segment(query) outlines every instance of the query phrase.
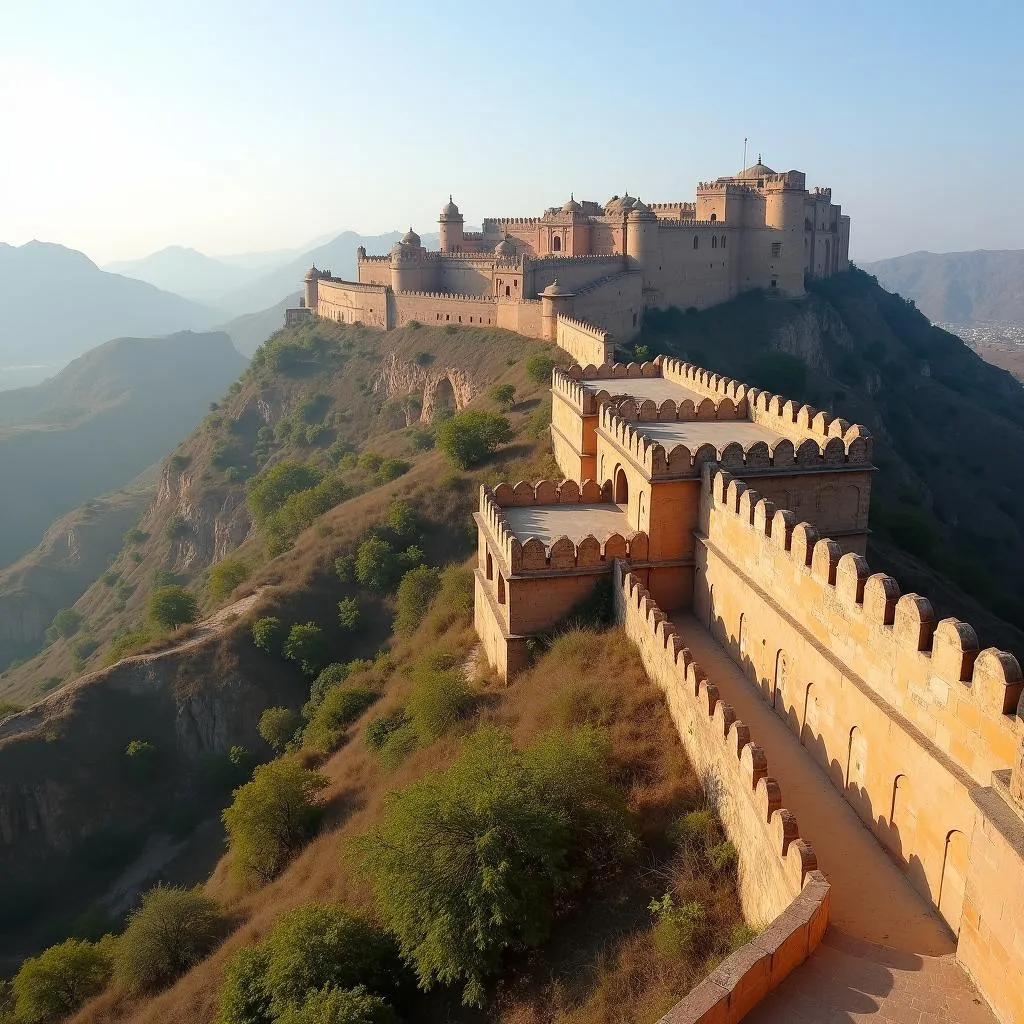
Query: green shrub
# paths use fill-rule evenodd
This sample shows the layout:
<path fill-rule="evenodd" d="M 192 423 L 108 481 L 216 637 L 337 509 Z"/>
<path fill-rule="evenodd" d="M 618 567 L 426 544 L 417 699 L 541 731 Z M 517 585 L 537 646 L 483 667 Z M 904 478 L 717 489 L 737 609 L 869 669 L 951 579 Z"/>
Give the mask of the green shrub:
<path fill-rule="evenodd" d="M 321 626 L 313 622 L 293 624 L 282 646 L 282 652 L 285 658 L 298 663 L 303 673 L 309 676 L 317 675 L 326 660 Z"/>
<path fill-rule="evenodd" d="M 67 639 L 74 635 L 79 629 L 83 621 L 83 616 L 72 608 L 61 608 L 55 615 L 45 634 L 47 642 L 52 643 L 60 638 Z"/>
<path fill-rule="evenodd" d="M 421 743 L 429 744 L 451 729 L 466 717 L 473 704 L 473 698 L 460 668 L 438 670 L 422 664 L 415 670 L 415 682 L 406 704 L 406 713 L 412 722 Z"/>
<path fill-rule="evenodd" d="M 79 638 L 72 646 L 72 654 L 76 668 L 80 670 L 84 665 L 87 660 L 100 647 L 100 642 L 94 635 L 90 633 Z"/>
<path fill-rule="evenodd" d="M 268 935 L 256 945 L 239 951 L 229 962 L 220 996 L 219 1024 L 268 1024 L 314 1000 L 315 1007 L 325 990 L 365 988 L 381 994 L 391 994 L 403 973 L 393 941 L 384 933 L 336 903 L 300 905 L 282 916 Z M 312 1017 L 314 1024 L 321 1024 L 320 1018 Z M 334 1024 L 334 1019 L 326 1016 L 325 1021 Z M 308 1019 L 301 1016 L 292 1019 L 302 1021 Z"/>
<path fill-rule="evenodd" d="M 656 949 L 664 956 L 670 958 L 678 958 L 695 945 L 706 927 L 706 913 L 700 901 L 688 901 L 677 905 L 671 894 L 667 893 L 660 899 L 651 901 L 648 908 L 655 918 L 652 938 Z"/>
<path fill-rule="evenodd" d="M 400 539 L 412 539 L 419 531 L 420 526 L 419 517 L 411 505 L 407 502 L 400 500 L 395 500 L 389 505 L 385 521 L 386 527 Z"/>
<path fill-rule="evenodd" d="M 173 630 L 182 625 L 194 622 L 198 613 L 198 604 L 195 596 L 182 586 L 164 586 L 157 589 L 151 594 L 148 604 L 148 616 L 153 623 L 161 628 Z"/>
<path fill-rule="evenodd" d="M 145 532 L 136 526 L 128 530 L 124 535 L 123 539 L 126 544 L 133 545 L 142 543 L 149 539 L 149 534 Z"/>
<path fill-rule="evenodd" d="M 593 731 L 548 736 L 524 751 L 515 747 L 508 732 L 484 728 L 471 737 L 449 769 L 429 774 L 393 795 L 378 826 L 355 843 L 356 856 L 373 885 L 380 914 L 397 938 L 404 958 L 415 966 L 421 987 L 463 982 L 463 1002 L 482 1005 L 485 981 L 498 970 L 505 949 L 536 947 L 547 937 L 556 912 L 599 865 L 605 867 L 632 848 L 621 797 L 611 784 L 607 744 Z"/>
<path fill-rule="evenodd" d="M 252 628 L 252 635 L 255 646 L 272 656 L 281 656 L 283 643 L 287 635 L 286 628 L 278 617 L 268 616 L 259 619 L 254 622 Z"/>
<path fill-rule="evenodd" d="M 508 410 L 514 405 L 515 397 L 515 386 L 508 383 L 491 387 L 488 393 L 489 398 L 497 404 L 504 410 Z"/>
<path fill-rule="evenodd" d="M 19 713 L 23 710 L 22 706 L 10 701 L 4 700 L 0 700 L 0 721 Z"/>
<path fill-rule="evenodd" d="M 382 750 L 394 733 L 408 722 L 404 709 L 400 709 L 388 715 L 379 716 L 368 723 L 364 732 L 364 740 L 369 748 L 378 752 Z"/>
<path fill-rule="evenodd" d="M 111 976 L 112 966 L 109 944 L 71 939 L 50 947 L 37 956 L 26 959 L 14 978 L 11 986 L 15 1002 L 15 1020 L 20 1024 L 49 1024 L 69 1016 L 87 1000 L 105 988 Z"/>
<path fill-rule="evenodd" d="M 272 515 L 280 510 L 291 496 L 317 486 L 323 478 L 323 474 L 315 467 L 292 461 L 283 461 L 249 481 L 247 488 L 247 504 L 251 515 L 258 526 L 262 527 Z"/>
<path fill-rule="evenodd" d="M 319 817 L 318 793 L 328 785 L 328 779 L 320 773 L 306 769 L 293 758 L 281 758 L 255 768 L 251 781 L 235 790 L 232 803 L 222 814 L 232 855 L 232 872 L 241 880 L 269 881 L 283 865 L 308 839 Z"/>
<path fill-rule="evenodd" d="M 398 1024 L 398 1018 L 389 1003 L 382 997 L 368 992 L 363 985 L 352 989 L 326 988 L 315 992 L 307 998 L 301 1007 L 290 1007 L 276 1019 L 275 1024 Z"/>
<path fill-rule="evenodd" d="M 736 864 L 739 856 L 733 844 L 727 840 L 708 847 L 706 851 L 709 863 L 716 872 L 731 870 Z"/>
<path fill-rule="evenodd" d="M 542 353 L 538 353 L 526 359 L 526 368 L 528 376 L 535 382 L 539 384 L 550 384 L 555 361 L 552 357 Z"/>
<path fill-rule="evenodd" d="M 466 469 L 478 464 L 495 451 L 500 445 L 508 443 L 513 437 L 510 423 L 504 416 L 475 410 L 466 410 L 439 424 L 436 431 L 436 444 L 455 468 Z"/>
<path fill-rule="evenodd" d="M 358 626 L 360 618 L 360 611 L 358 602 L 353 598 L 346 598 L 338 603 L 339 626 L 346 631 L 352 631 Z"/>
<path fill-rule="evenodd" d="M 376 472 L 376 481 L 380 484 L 386 483 L 396 479 L 409 471 L 410 463 L 404 460 L 396 458 L 387 458 L 382 461 Z"/>
<path fill-rule="evenodd" d="M 165 527 L 165 535 L 168 540 L 174 540 L 183 539 L 188 536 L 192 531 L 192 527 L 190 521 L 180 514 L 174 513 L 169 517 Z"/>
<path fill-rule="evenodd" d="M 151 638 L 149 631 L 144 628 L 135 628 L 117 634 L 111 641 L 105 659 L 109 665 L 120 660 L 134 650 L 150 642 Z"/>
<path fill-rule="evenodd" d="M 172 470 L 176 471 L 180 471 L 189 466 L 192 460 L 190 455 L 183 453 L 174 453 L 169 460 L 169 464 Z"/>
<path fill-rule="evenodd" d="M 310 688 L 310 696 L 302 710 L 302 717 L 308 720 L 323 701 L 328 691 L 333 688 L 342 684 L 349 674 L 349 668 L 345 665 L 338 663 L 332 663 L 323 669 L 317 676 Z"/>
<path fill-rule="evenodd" d="M 164 987 L 208 955 L 224 934 L 225 922 L 217 903 L 198 889 L 159 886 L 146 893 L 139 907 L 131 914 L 125 931 L 118 941 L 114 962 L 114 977 L 121 987 L 134 995 Z"/>
<path fill-rule="evenodd" d="M 387 541 L 377 537 L 369 537 L 360 544 L 355 558 L 354 569 L 355 577 L 361 585 L 375 591 L 385 592 L 391 589 L 399 574 L 399 566 L 398 555 Z"/>
<path fill-rule="evenodd" d="M 101 579 L 104 586 L 111 588 L 115 587 L 120 581 L 120 573 L 116 570 L 112 569 L 107 571 L 102 575 Z"/>
<path fill-rule="evenodd" d="M 272 707 L 264 710 L 260 718 L 258 729 L 261 736 L 275 752 L 281 753 L 285 748 L 294 735 L 299 722 L 299 717 L 294 710 L 286 707 Z"/>
<path fill-rule="evenodd" d="M 246 562 L 238 558 L 226 557 L 211 568 L 208 583 L 208 590 L 211 598 L 218 603 L 228 599 L 235 589 L 248 579 L 250 571 Z"/>
<path fill-rule="evenodd" d="M 312 714 L 303 732 L 303 745 L 322 754 L 330 753 L 340 745 L 345 729 L 380 697 L 375 691 L 354 687 L 350 688 L 338 687 L 327 691 L 322 701 Z"/>
<path fill-rule="evenodd" d="M 441 577 L 439 570 L 422 565 L 405 573 L 400 582 L 396 596 L 396 614 L 393 626 L 394 632 L 399 635 L 410 635 L 419 625 L 439 589 Z"/>

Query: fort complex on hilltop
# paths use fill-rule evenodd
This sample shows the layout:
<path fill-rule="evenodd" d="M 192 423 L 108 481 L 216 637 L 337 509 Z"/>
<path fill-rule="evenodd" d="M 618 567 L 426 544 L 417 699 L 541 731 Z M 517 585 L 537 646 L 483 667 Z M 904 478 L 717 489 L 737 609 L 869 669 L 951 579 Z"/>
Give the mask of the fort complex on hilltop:
<path fill-rule="evenodd" d="M 953 617 L 937 621 L 927 598 L 901 593 L 894 578 L 871 571 L 864 557 L 872 475 L 872 437 L 864 428 L 673 359 L 642 364 L 574 366 L 553 371 L 552 444 L 564 479 L 480 489 L 474 623 L 489 661 L 509 679 L 528 665 L 530 640 L 556 627 L 603 580 L 611 582 L 618 621 L 639 650 L 649 676 L 661 685 L 691 761 L 706 780 L 739 859 L 739 888 L 747 918 L 765 930 L 677 1005 L 661 1024 L 715 1024 L 737 1021 L 819 945 L 829 919 L 830 885 L 800 827 L 773 778 L 764 752 L 729 700 L 769 706 L 785 722 L 802 756 L 821 766 L 821 786 L 835 786 L 920 896 L 956 938 L 956 958 L 1005 1024 L 1024 1020 L 1024 985 L 1018 967 L 1024 948 L 1024 767 L 1021 667 L 1010 653 L 980 647 L 973 627 Z M 722 647 L 736 665 L 709 678 L 692 652 Z M 907 1020 L 964 1020 L 935 995 L 938 1017 L 924 1016 L 915 1004 Z"/>
<path fill-rule="evenodd" d="M 358 249 L 358 281 L 343 281 L 313 267 L 306 275 L 302 309 L 289 311 L 287 323 L 313 314 L 333 320 L 392 329 L 408 322 L 495 325 L 533 337 L 556 341 L 558 318 L 583 321 L 606 334 L 606 340 L 624 342 L 637 330 L 645 308 L 657 307 L 705 308 L 757 287 L 789 296 L 802 295 L 806 277 L 824 277 L 848 269 L 850 221 L 832 201 L 830 189 L 807 189 L 802 171 L 777 172 L 759 162 L 736 175 L 698 184 L 695 202 L 647 203 L 624 194 L 604 203 L 571 199 L 538 217 L 484 218 L 481 232 L 465 232 L 463 215 L 451 200 L 440 210 L 440 252 L 427 251 L 411 228 L 387 256 L 370 256 Z"/>

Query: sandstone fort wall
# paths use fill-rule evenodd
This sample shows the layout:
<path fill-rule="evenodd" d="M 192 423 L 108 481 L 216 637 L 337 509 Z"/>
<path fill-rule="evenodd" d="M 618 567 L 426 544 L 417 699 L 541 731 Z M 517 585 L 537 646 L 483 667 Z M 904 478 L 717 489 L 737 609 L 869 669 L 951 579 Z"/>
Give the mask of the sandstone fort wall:
<path fill-rule="evenodd" d="M 606 331 L 579 320 L 559 315 L 556 322 L 556 344 L 571 355 L 576 361 L 584 364 L 593 362 L 604 363 L 613 360 L 614 342 Z"/>
<path fill-rule="evenodd" d="M 384 286 L 322 280 L 318 284 L 317 315 L 339 322 L 348 323 L 361 323 L 382 329 L 388 329 L 388 291 Z"/>
<path fill-rule="evenodd" d="M 959 929 L 974 809 L 970 790 L 987 782 L 993 769 L 1010 764 L 1019 739 L 1013 712 L 1022 689 L 1020 668 L 1010 654 L 993 650 L 980 651 L 972 627 L 951 618 L 936 624 L 929 602 L 913 593 L 901 597 L 896 582 L 883 574 L 872 574 L 863 558 L 843 552 L 834 540 L 819 538 L 817 531 L 722 471 L 705 469 L 695 591 L 695 609 L 786 721 L 876 836 L 903 864 L 910 880 L 939 910 L 955 932 Z"/>
<path fill-rule="evenodd" d="M 634 336 L 638 330 L 643 311 L 643 276 L 638 270 L 615 275 L 592 283 L 579 290 L 575 296 L 573 308 L 575 316 L 605 329 L 617 340 L 624 343 Z"/>
<path fill-rule="evenodd" d="M 393 327 L 400 327 L 412 320 L 425 324 L 461 324 L 466 326 L 495 325 L 497 320 L 497 305 L 494 299 L 489 297 L 468 295 L 450 295 L 446 293 L 396 292 L 393 298 L 395 313 Z"/>
<path fill-rule="evenodd" d="M 541 305 L 540 300 L 525 300 L 518 302 L 504 302 L 499 298 L 497 308 L 497 325 L 506 329 L 515 331 L 529 337 L 538 338 L 542 337 Z"/>

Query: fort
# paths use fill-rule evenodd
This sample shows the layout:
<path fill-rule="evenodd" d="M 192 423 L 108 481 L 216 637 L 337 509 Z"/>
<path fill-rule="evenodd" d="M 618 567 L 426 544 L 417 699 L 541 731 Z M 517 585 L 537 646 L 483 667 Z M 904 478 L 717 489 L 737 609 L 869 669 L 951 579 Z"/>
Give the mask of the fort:
<path fill-rule="evenodd" d="M 950 961 L 971 978 L 996 1015 L 973 1019 L 1024 1021 L 1024 985 L 1015 965 L 1024 949 L 1024 737 L 1021 668 L 1012 654 L 980 647 L 972 626 L 951 617 L 938 622 L 926 597 L 901 593 L 894 578 L 871 571 L 865 559 L 874 441 L 865 428 L 671 358 L 641 364 L 578 365 L 553 371 L 552 446 L 564 480 L 483 486 L 479 500 L 474 622 L 489 662 L 509 681 L 529 664 L 531 639 L 553 629 L 604 580 L 612 585 L 618 621 L 663 689 L 689 756 L 714 785 L 719 813 L 740 857 L 740 895 L 748 920 L 765 930 L 664 1018 L 672 1024 L 738 1020 L 818 948 L 841 896 L 848 910 L 859 894 L 839 889 L 842 863 L 832 877 L 805 836 L 819 823 L 790 814 L 756 734 L 734 710 L 742 699 L 768 710 L 820 780 L 861 822 L 913 898 L 949 940 Z M 709 676 L 693 651 L 720 651 L 734 668 Z M 764 1020 L 818 1019 L 782 1015 Z"/>
<path fill-rule="evenodd" d="M 848 269 L 850 221 L 832 201 L 830 189 L 807 189 L 803 171 L 776 172 L 759 160 L 736 175 L 698 184 L 695 202 L 647 203 L 628 195 L 614 196 L 606 204 L 570 199 L 536 217 L 486 217 L 479 232 L 465 232 L 463 215 L 450 197 L 439 214 L 440 251 L 427 251 L 412 227 L 386 256 L 368 256 L 362 247 L 357 252 L 357 281 L 344 281 L 315 266 L 306 275 L 301 307 L 286 312 L 286 324 L 314 316 L 388 330 L 410 322 L 498 326 L 554 342 L 560 333 L 566 347 L 585 363 L 604 363 L 614 342 L 623 343 L 636 333 L 645 309 L 673 306 L 702 309 L 756 288 L 787 296 L 802 295 L 806 277 L 825 277 Z M 597 341 L 562 321 L 583 321 L 605 338 Z"/>

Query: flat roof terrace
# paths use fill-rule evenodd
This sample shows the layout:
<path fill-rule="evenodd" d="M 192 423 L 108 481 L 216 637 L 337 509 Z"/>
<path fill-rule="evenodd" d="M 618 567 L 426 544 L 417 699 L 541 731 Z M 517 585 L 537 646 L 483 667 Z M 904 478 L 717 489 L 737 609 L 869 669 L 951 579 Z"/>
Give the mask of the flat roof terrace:
<path fill-rule="evenodd" d="M 588 379 L 582 379 L 577 382 L 588 394 L 595 395 L 603 390 L 613 397 L 622 396 L 629 396 L 641 403 L 647 400 L 652 400 L 659 404 L 669 398 L 678 404 L 688 400 L 692 401 L 696 407 L 708 396 L 660 376 L 658 377 L 615 377 Z"/>
<path fill-rule="evenodd" d="M 588 536 L 593 536 L 602 543 L 615 533 L 627 540 L 637 532 L 629 527 L 626 514 L 620 506 L 609 503 L 582 503 L 575 504 L 509 507 L 502 509 L 511 532 L 521 541 L 534 536 L 549 548 L 561 535 L 577 542 Z"/>
<path fill-rule="evenodd" d="M 770 446 L 783 439 L 785 435 L 759 424 L 743 420 L 707 420 L 703 421 L 632 421 L 630 425 L 634 431 L 660 444 L 668 451 L 680 444 L 686 445 L 693 453 L 703 444 L 708 443 L 719 449 L 732 442 L 737 442 L 745 449 L 758 442 L 765 442 Z"/>

